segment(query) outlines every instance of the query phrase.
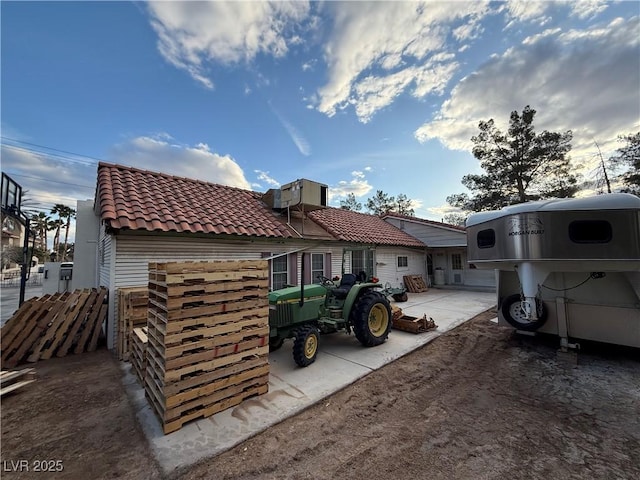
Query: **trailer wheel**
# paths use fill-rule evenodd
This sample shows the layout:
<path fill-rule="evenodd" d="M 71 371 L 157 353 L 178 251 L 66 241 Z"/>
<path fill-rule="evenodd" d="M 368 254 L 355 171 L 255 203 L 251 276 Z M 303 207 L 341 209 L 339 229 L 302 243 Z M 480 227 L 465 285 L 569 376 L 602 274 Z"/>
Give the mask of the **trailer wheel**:
<path fill-rule="evenodd" d="M 520 294 L 515 294 L 503 299 L 501 306 L 501 312 L 506 321 L 516 329 L 526 331 L 536 331 L 547 321 L 547 310 L 543 303 L 536 297 L 536 307 L 539 319 L 532 321 L 526 318 L 521 305 L 522 299 Z"/>
<path fill-rule="evenodd" d="M 301 367 L 306 367 L 315 361 L 317 354 L 319 342 L 319 332 L 317 328 L 313 326 L 304 326 L 297 329 L 295 333 L 293 348 L 293 357 L 296 364 Z"/>
<path fill-rule="evenodd" d="M 274 337 L 276 338 L 271 338 L 269 341 L 269 351 L 272 352 L 276 351 L 281 348 L 283 344 L 285 339 L 281 337 Z"/>
<path fill-rule="evenodd" d="M 362 295 L 362 296 L 357 302 L 352 313 L 351 319 L 354 330 L 355 336 L 363 346 L 368 347 L 376 346 L 385 342 L 389 334 L 391 326 L 391 308 L 389 302 L 385 296 L 375 291 L 370 291 Z"/>

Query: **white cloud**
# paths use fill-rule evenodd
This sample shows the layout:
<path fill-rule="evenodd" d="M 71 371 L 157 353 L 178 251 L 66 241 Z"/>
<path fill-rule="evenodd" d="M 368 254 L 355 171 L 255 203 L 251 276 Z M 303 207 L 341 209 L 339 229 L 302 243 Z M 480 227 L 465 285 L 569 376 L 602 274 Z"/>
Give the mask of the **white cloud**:
<path fill-rule="evenodd" d="M 368 122 L 374 113 L 390 104 L 399 95 L 411 86 L 415 86 L 412 95 L 421 98 L 431 93 L 441 93 L 457 67 L 452 56 L 431 57 L 448 50 L 447 42 L 451 27 L 455 29 L 460 40 L 471 37 L 479 31 L 478 21 L 489 12 L 489 4 L 484 2 L 453 2 L 449 3 L 413 2 L 347 2 L 330 4 L 335 16 L 334 33 L 325 48 L 325 59 L 328 65 L 329 82 L 319 89 L 318 110 L 330 116 L 352 104 L 362 122 Z M 403 69 L 405 59 L 413 65 Z M 389 72 L 383 75 L 378 72 L 379 68 Z"/>
<path fill-rule="evenodd" d="M 193 147 L 169 143 L 163 140 L 146 136 L 142 136 L 131 139 L 124 143 L 113 147 L 109 157 L 111 162 L 143 169 L 225 185 L 247 189 L 251 187 L 241 168 L 231 156 L 218 154 L 211 151 L 208 145 L 200 143 Z"/>
<path fill-rule="evenodd" d="M 269 172 L 267 172 L 260 170 L 254 170 L 254 171 L 257 175 L 258 180 L 264 182 L 271 187 L 275 188 L 280 187 L 281 183 L 276 180 L 272 177 L 270 176 Z M 257 186 L 261 188 L 260 185 L 254 184 Z"/>
<path fill-rule="evenodd" d="M 373 188 L 368 182 L 365 177 L 365 174 L 361 171 L 353 171 L 351 174 L 351 180 L 345 181 L 339 181 L 337 185 L 329 187 L 329 201 L 332 202 L 341 198 L 345 198 L 350 194 L 354 194 L 355 197 L 361 197 L 369 193 Z M 364 171 L 371 171 L 368 166 Z"/>
<path fill-rule="evenodd" d="M 588 18 L 592 18 L 607 9 L 610 2 L 610 0 L 583 0 L 579 1 L 570 2 L 572 14 L 582 19 Z"/>
<path fill-rule="evenodd" d="M 479 121 L 493 118 L 501 129 L 506 129 L 510 111 L 520 110 L 527 104 L 538 111 L 535 124 L 537 130 L 563 131 L 572 130 L 574 134 L 572 158 L 582 160 L 593 157 L 594 139 L 598 141 L 605 157 L 617 147 L 615 143 L 618 135 L 636 131 L 640 125 L 640 26 L 639 17 L 626 20 L 618 18 L 609 24 L 587 30 L 548 30 L 542 34 L 527 38 L 522 44 L 494 57 L 478 70 L 461 81 L 453 90 L 449 99 L 445 101 L 434 119 L 416 130 L 415 137 L 421 142 L 436 138 L 450 149 L 471 150 L 470 137 L 478 133 L 477 126 Z"/>
<path fill-rule="evenodd" d="M 506 16 L 508 23 L 506 28 L 512 27 L 520 22 L 535 22 L 541 24 L 546 23 L 547 19 L 545 16 L 545 12 L 552 6 L 554 2 L 546 1 L 535 1 L 509 0 L 506 3 L 506 8 L 507 12 Z"/>
<path fill-rule="evenodd" d="M 158 46 L 160 52 L 166 60 L 178 68 L 186 70 L 193 78 L 208 88 L 213 88 L 213 83 L 209 76 L 207 63 L 211 61 L 223 64 L 230 64 L 252 61 L 259 53 L 281 58 L 288 52 L 289 46 L 299 43 L 300 38 L 295 32 L 295 27 L 309 15 L 310 7 L 308 2 L 301 1 L 219 2 L 174 2 L 157 1 L 148 3 L 148 9 L 151 16 L 151 25 L 159 37 Z"/>
<path fill-rule="evenodd" d="M 447 214 L 458 213 L 465 213 L 459 209 L 448 204 L 441 204 L 443 205 L 428 207 L 424 210 L 431 216 L 439 219 L 440 220 L 444 218 Z"/>
<path fill-rule="evenodd" d="M 312 59 L 307 62 L 303 63 L 301 68 L 304 72 L 309 71 L 313 71 L 317 62 L 317 59 Z"/>
<path fill-rule="evenodd" d="M 83 159 L 70 157 L 64 159 L 3 143 L 1 147 L 2 171 L 23 187 L 23 207 L 48 212 L 54 204 L 60 203 L 75 209 L 77 200 L 85 200 L 94 196 L 96 181 L 97 163 Z"/>
<path fill-rule="evenodd" d="M 308 142 L 304 136 L 300 133 L 294 125 L 281 115 L 279 111 L 269 102 L 269 106 L 274 114 L 277 118 L 288 134 L 293 142 L 296 146 L 301 154 L 308 156 L 311 154 L 311 148 Z"/>

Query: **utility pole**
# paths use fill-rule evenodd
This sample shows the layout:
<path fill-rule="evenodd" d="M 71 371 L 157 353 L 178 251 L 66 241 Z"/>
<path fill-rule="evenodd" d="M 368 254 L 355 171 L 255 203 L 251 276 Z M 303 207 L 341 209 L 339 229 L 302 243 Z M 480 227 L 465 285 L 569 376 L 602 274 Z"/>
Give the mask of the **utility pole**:
<path fill-rule="evenodd" d="M 612 193 L 611 188 L 610 182 L 608 176 L 604 161 L 600 148 L 597 142 L 598 141 L 593 140 L 598 150 L 598 151 L 600 157 L 602 169 L 604 174 L 604 178 L 607 186 L 607 193 Z"/>

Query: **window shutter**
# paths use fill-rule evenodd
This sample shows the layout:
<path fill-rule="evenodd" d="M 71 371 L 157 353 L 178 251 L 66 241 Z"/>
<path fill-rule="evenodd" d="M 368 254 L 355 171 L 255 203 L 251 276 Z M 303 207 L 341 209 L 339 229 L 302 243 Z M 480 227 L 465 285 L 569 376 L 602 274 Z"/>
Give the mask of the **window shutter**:
<path fill-rule="evenodd" d="M 297 253 L 292 253 L 288 255 L 288 268 L 289 284 L 294 285 L 298 285 L 298 277 L 297 272 L 298 266 L 297 257 Z"/>
<path fill-rule="evenodd" d="M 324 276 L 330 279 L 334 276 L 332 274 L 331 253 L 329 252 L 325 254 Z"/>
<path fill-rule="evenodd" d="M 310 283 L 311 283 L 311 254 L 307 253 L 307 254 L 303 255 L 304 269 L 304 274 L 303 283 L 306 285 Z"/>

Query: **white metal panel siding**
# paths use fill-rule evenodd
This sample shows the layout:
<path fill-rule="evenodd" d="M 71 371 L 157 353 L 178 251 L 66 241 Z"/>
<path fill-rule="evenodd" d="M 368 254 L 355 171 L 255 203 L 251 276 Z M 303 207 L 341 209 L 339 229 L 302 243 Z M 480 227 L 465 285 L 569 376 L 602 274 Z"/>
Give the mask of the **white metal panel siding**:
<path fill-rule="evenodd" d="M 392 287 L 400 287 L 403 283 L 403 276 L 408 275 L 421 275 L 426 282 L 427 277 L 426 272 L 426 257 L 425 253 L 409 249 L 382 247 L 376 248 L 376 275 L 382 284 L 390 283 Z M 408 256 L 408 267 L 399 269 L 397 266 L 397 256 Z"/>
<path fill-rule="evenodd" d="M 466 246 L 467 243 L 466 232 L 434 226 L 408 220 L 403 220 L 391 218 L 387 218 L 386 221 L 403 230 L 410 235 L 420 240 L 429 247 L 452 246 Z"/>
<path fill-rule="evenodd" d="M 117 236 L 117 252 L 114 258 L 114 269 L 115 273 L 110 294 L 113 300 L 110 310 L 110 319 L 113 315 L 113 321 L 109 322 L 108 338 L 114 343 L 108 348 L 113 348 L 117 339 L 117 288 L 148 285 L 148 263 L 153 262 L 228 260 L 261 259 L 261 252 L 265 251 L 265 245 L 239 242 L 235 244 L 208 241 L 204 239 L 172 238 L 135 237 Z"/>
<path fill-rule="evenodd" d="M 102 227 L 100 237 L 98 249 L 98 254 L 99 282 L 100 286 L 110 287 L 111 283 L 110 272 L 112 253 L 112 236 L 105 234 L 104 227 Z"/>
<path fill-rule="evenodd" d="M 117 339 L 114 333 L 115 329 L 114 325 L 116 320 L 115 312 L 116 306 L 116 293 L 114 285 L 115 273 L 115 256 L 117 240 L 113 236 L 106 234 L 104 226 L 101 226 L 100 237 L 98 249 L 98 257 L 99 279 L 100 286 L 108 288 L 108 306 L 107 323 L 105 327 L 105 332 L 107 340 L 107 348 L 113 349 Z"/>
<path fill-rule="evenodd" d="M 132 286 L 148 285 L 148 262 L 155 262 L 228 260 L 262 259 L 262 252 L 270 250 L 263 245 L 256 243 L 226 243 L 209 241 L 202 239 L 168 238 L 164 239 L 148 237 L 135 237 L 119 236 L 116 263 L 116 271 L 115 284 L 117 288 Z"/>
<path fill-rule="evenodd" d="M 494 288 L 496 286 L 495 275 L 495 270 L 474 269 L 470 269 L 465 266 L 464 279 L 464 284 L 470 286 L 490 287 Z"/>

